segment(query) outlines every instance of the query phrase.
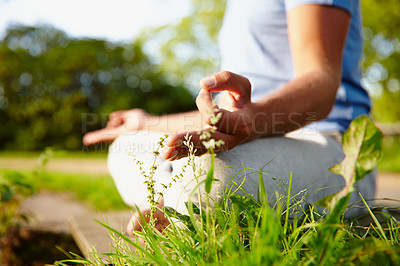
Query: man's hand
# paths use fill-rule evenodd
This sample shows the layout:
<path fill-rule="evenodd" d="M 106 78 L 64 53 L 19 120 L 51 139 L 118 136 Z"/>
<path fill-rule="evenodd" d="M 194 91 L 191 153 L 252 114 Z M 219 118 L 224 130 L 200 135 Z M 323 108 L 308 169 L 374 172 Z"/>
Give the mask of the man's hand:
<path fill-rule="evenodd" d="M 222 115 L 219 121 L 215 124 L 217 131 L 211 134 L 211 139 L 219 140 L 223 140 L 225 144 L 219 147 L 216 147 L 215 151 L 229 150 L 241 143 L 257 138 L 257 136 L 254 132 L 253 118 L 255 114 L 255 104 L 251 102 L 251 85 L 247 78 L 227 71 L 223 71 L 202 79 L 200 85 L 202 89 L 196 99 L 196 103 L 203 120 L 207 125 L 202 131 L 209 130 L 214 124 L 212 117 L 218 113 Z M 188 148 L 182 144 L 187 133 L 192 136 L 191 140 L 197 150 L 196 155 L 204 154 L 207 151 L 203 145 L 200 137 L 203 132 L 192 131 L 187 132 L 181 132 L 169 137 L 166 144 L 167 148 L 164 153 L 164 158 L 171 160 L 179 159 L 188 155 Z M 214 106 L 212 100 L 211 92 L 222 92 L 220 106 Z"/>
<path fill-rule="evenodd" d="M 83 138 L 83 145 L 91 145 L 104 142 L 110 142 L 119 136 L 125 133 L 137 131 L 145 129 L 148 119 L 151 116 L 142 109 L 133 109 L 131 110 L 127 110 L 117 111 L 110 114 L 109 119 L 105 128 L 98 130 L 86 133 Z"/>

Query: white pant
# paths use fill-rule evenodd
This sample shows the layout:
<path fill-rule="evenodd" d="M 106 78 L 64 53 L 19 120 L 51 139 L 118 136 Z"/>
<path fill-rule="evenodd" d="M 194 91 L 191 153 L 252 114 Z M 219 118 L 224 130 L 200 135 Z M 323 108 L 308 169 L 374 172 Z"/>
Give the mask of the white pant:
<path fill-rule="evenodd" d="M 269 199 L 275 198 L 276 192 L 280 195 L 286 195 L 290 176 L 292 172 L 291 196 L 299 193 L 298 198 L 307 194 L 306 202 L 314 202 L 343 188 L 344 179 L 328 170 L 332 166 L 340 162 L 344 157 L 341 144 L 332 137 L 304 129 L 300 129 L 283 137 L 264 138 L 240 145 L 229 151 L 219 152 L 215 158 L 214 177 L 219 180 L 213 183 L 211 198 L 215 200 L 221 198 L 223 189 L 233 182 L 240 184 L 245 176 L 246 179 L 242 188 L 257 199 L 259 174 L 261 169 L 266 191 Z M 163 134 L 152 132 L 142 131 L 123 135 L 117 138 L 109 148 L 108 166 L 118 190 L 126 204 L 144 209 L 148 208 L 147 197 L 148 193 L 139 167 L 135 162 L 131 154 L 135 154 L 135 159 L 144 163 L 142 166 L 143 170 L 148 171 L 154 160 L 153 152 L 157 147 L 157 143 Z M 184 203 L 188 200 L 197 183 L 189 166 L 186 171 L 180 179 L 164 192 L 164 204 L 185 213 L 186 208 Z M 171 178 L 181 173 L 182 166 L 187 163 L 187 158 L 171 162 L 164 160 L 160 155 L 156 160 L 158 167 L 154 175 L 156 182 L 156 190 L 162 191 L 161 183 L 167 184 L 171 182 Z M 373 199 L 375 191 L 376 171 L 374 171 L 356 184 L 356 189 L 351 198 L 350 203 L 360 202 L 359 191 L 365 199 Z M 206 172 L 209 168 L 210 155 L 204 155 L 196 158 L 196 163 L 201 165 Z M 346 216 L 352 216 L 360 214 L 360 209 L 351 209 Z M 204 172 L 200 179 L 206 178 Z M 192 199 L 196 203 L 197 196 Z M 235 186 L 230 185 L 234 190 Z"/>

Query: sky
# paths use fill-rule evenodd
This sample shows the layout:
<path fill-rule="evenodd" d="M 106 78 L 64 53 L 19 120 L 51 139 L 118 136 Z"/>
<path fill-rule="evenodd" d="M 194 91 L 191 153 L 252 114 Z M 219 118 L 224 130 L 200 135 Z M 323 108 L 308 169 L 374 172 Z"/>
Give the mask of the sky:
<path fill-rule="evenodd" d="M 13 23 L 21 23 L 27 25 L 50 24 L 74 37 L 84 37 L 103 38 L 112 41 L 128 41 L 134 39 L 137 34 L 146 27 L 159 26 L 166 24 L 177 22 L 182 17 L 190 13 L 190 1 L 184 0 L 0 0 L 0 39 L 4 36 L 7 26 Z"/>

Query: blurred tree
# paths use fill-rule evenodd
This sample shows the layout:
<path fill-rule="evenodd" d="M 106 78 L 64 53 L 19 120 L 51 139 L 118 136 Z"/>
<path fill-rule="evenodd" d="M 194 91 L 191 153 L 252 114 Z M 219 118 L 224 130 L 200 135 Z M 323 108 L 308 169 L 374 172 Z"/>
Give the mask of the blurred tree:
<path fill-rule="evenodd" d="M 384 1 L 374 0 L 363 0 L 362 5 L 364 25 L 364 44 L 365 50 L 363 64 L 364 82 L 369 91 L 374 103 L 373 114 L 375 120 L 382 122 L 395 122 L 400 121 L 400 4 L 398 0 L 388 0 Z"/>
<path fill-rule="evenodd" d="M 60 31 L 50 27 L 30 27 L 18 26 L 10 29 L 0 44 L 0 118 L 1 123 L 0 138 L 0 148 L 12 149 L 35 150 L 50 146 L 67 149 L 81 149 L 81 134 L 104 125 L 107 116 L 111 111 L 136 107 L 145 109 L 149 112 L 158 114 L 183 111 L 193 109 L 193 97 L 183 86 L 181 81 L 171 85 L 160 71 L 142 51 L 140 42 L 125 45 L 92 39 L 72 39 Z"/>
<path fill-rule="evenodd" d="M 198 89 L 198 82 L 204 76 L 218 71 L 220 61 L 217 44 L 217 37 L 222 21 L 226 0 L 191 0 L 193 12 L 175 25 L 169 25 L 154 29 L 148 29 L 132 44 L 121 44 L 91 39 L 71 39 L 63 33 L 50 27 L 17 27 L 9 29 L 7 34 L 0 43 L 0 148 L 15 149 L 41 149 L 47 146 L 54 146 L 58 148 L 75 149 L 81 148 L 81 136 L 84 132 L 98 128 L 105 123 L 107 114 L 113 110 L 140 107 L 157 114 L 184 111 L 194 108 L 193 97 L 184 87 L 190 88 L 194 94 Z M 364 22 L 365 54 L 363 62 L 364 83 L 372 95 L 375 107 L 373 113 L 376 120 L 387 122 L 398 121 L 400 116 L 400 84 L 398 74 L 400 70 L 400 34 L 400 7 L 397 0 L 380 1 L 376 0 L 362 0 Z"/>
<path fill-rule="evenodd" d="M 142 33 L 141 38 L 144 45 L 144 51 L 151 56 L 154 61 L 159 63 L 163 73 L 165 72 L 170 82 L 175 83 L 179 82 L 183 80 L 185 85 L 196 95 L 199 89 L 199 81 L 202 77 L 212 74 L 219 70 L 220 60 L 217 42 L 218 34 L 222 21 L 226 3 L 226 0 L 191 0 L 192 10 L 188 16 L 183 18 L 178 24 L 167 25 L 156 29 L 147 30 Z"/>

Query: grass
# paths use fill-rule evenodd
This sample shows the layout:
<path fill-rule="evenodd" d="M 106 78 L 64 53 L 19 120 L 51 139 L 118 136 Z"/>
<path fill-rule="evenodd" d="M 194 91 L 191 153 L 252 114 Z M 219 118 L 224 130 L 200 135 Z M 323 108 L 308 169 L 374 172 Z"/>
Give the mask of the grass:
<path fill-rule="evenodd" d="M 0 170 L 0 175 L 8 176 L 13 175 L 23 175 L 28 182 L 35 188 L 35 191 L 45 190 L 56 191 L 67 191 L 72 193 L 75 197 L 77 199 L 91 207 L 97 210 L 101 210 L 103 211 L 115 209 L 126 209 L 127 207 L 123 202 L 118 192 L 112 179 L 109 175 L 94 176 L 92 175 L 76 174 L 53 172 L 46 172 L 46 171 L 38 173 L 37 171 L 18 171 Z"/>
<path fill-rule="evenodd" d="M 107 157 L 107 152 L 81 151 L 74 151 L 54 150 L 52 158 L 55 159 L 106 159 Z M 42 152 L 26 151 L 0 151 L 0 158 L 30 158 L 35 159 L 39 157 Z"/>
<path fill-rule="evenodd" d="M 267 196 L 262 196 L 264 200 L 260 203 L 249 197 L 233 194 L 225 194 L 222 204 L 218 205 L 211 211 L 206 207 L 201 210 L 188 201 L 189 216 L 177 213 L 172 209 L 164 209 L 168 217 L 173 218 L 172 224 L 161 233 L 149 224 L 144 226 L 142 232 L 135 232 L 136 238 L 129 238 L 106 225 L 115 241 L 110 253 L 105 254 L 113 265 L 339 265 L 400 265 L 400 235 L 398 222 L 393 217 L 387 220 L 391 227 L 385 230 L 379 223 L 365 227 L 358 226 L 356 221 L 345 221 L 340 213 L 331 212 L 327 214 L 318 213 L 312 206 L 304 206 L 302 216 L 297 219 L 290 218 L 287 214 L 292 211 L 295 205 L 289 200 L 283 200 L 276 204 L 275 208 L 271 208 L 266 200 Z M 105 265 L 95 252 L 90 260 L 71 260 L 79 263 L 90 265 Z M 284 208 L 288 203 L 289 209 Z M 62 266 L 64 261 L 57 264 Z"/>
<path fill-rule="evenodd" d="M 133 231 L 135 237 L 131 239 L 105 224 L 115 241 L 112 251 L 105 254 L 112 265 L 343 265 L 400 265 L 400 225 L 394 217 L 387 215 L 384 220 L 387 225 L 383 226 L 365 202 L 365 211 L 373 218 L 373 223 L 366 227 L 360 225 L 358 219 L 348 220 L 344 219 L 354 183 L 374 169 L 381 155 L 381 135 L 365 117 L 355 120 L 343 137 L 343 143 L 346 159 L 333 167 L 335 172 L 342 175 L 346 182 L 346 187 L 339 194 L 328 196 L 319 202 L 329 203 L 323 213 L 318 212 L 314 206 L 306 204 L 304 200 L 291 195 L 290 191 L 291 177 L 286 195 L 276 195 L 277 201 L 270 202 L 264 188 L 262 173 L 260 171 L 258 201 L 245 192 L 241 195 L 226 190 L 221 201 L 212 207 L 208 204 L 213 200 L 208 196 L 207 180 L 213 180 L 213 166 L 212 161 L 210 169 L 203 177 L 197 176 L 196 166 L 192 163 L 195 180 L 200 180 L 198 186 L 205 185 L 205 193 L 196 190 L 206 204 L 194 205 L 190 200 L 186 202 L 188 214 L 181 214 L 168 207 L 162 209 L 172 223 L 161 232 L 156 229 L 157 220 L 142 223 L 142 231 Z M 92 258 L 88 260 L 81 259 L 69 261 L 90 265 L 107 265 L 99 259 L 98 254 L 94 253 Z M 149 190 L 151 196 L 156 194 L 153 190 Z M 59 261 L 56 265 L 66 265 Z"/>
<path fill-rule="evenodd" d="M 251 197 L 226 193 L 221 203 L 211 210 L 207 207 L 199 208 L 190 202 L 187 203 L 189 214 L 184 216 L 169 208 L 163 209 L 172 222 L 161 234 L 151 223 L 144 225 L 142 232 L 135 232 L 136 238 L 131 239 L 104 224 L 109 230 L 115 242 L 111 252 L 105 254 L 114 265 L 295 265 L 360 265 L 400 265 L 400 227 L 398 221 L 384 212 L 384 221 L 376 219 L 375 215 L 366 205 L 365 209 L 373 219 L 373 223 L 366 226 L 360 225 L 358 220 L 344 220 L 343 215 L 348 198 L 343 197 L 326 213 L 319 213 L 312 205 L 304 205 L 298 217 L 293 219 L 292 210 L 300 204 L 293 204 L 294 198 L 289 194 L 271 208 L 266 192 L 260 189 L 261 201 L 257 202 Z M 110 177 L 106 176 L 94 176 L 49 172 L 38 174 L 34 172 L 23 172 L 32 179 L 36 187 L 57 191 L 73 191 L 77 198 L 89 203 L 97 209 L 102 210 L 121 208 L 125 207 L 120 198 Z M 383 144 L 383 160 L 379 170 L 400 172 L 400 138 L 385 138 Z M 53 158 L 103 158 L 100 154 L 60 153 L 55 152 Z M 95 252 L 90 260 L 79 258 L 74 262 L 89 265 L 104 265 Z M 0 157 L 13 155 L 10 153 L 0 153 Z M 57 264 L 63 265 L 64 261 Z M 22 152 L 20 156 L 25 156 Z"/>
<path fill-rule="evenodd" d="M 119 194 L 111 177 L 107 174 L 102 175 L 90 173 L 85 174 L 79 173 L 79 174 L 56 171 L 46 171 L 46 165 L 50 160 L 77 159 L 103 160 L 107 157 L 105 153 L 95 152 L 77 152 L 55 151 L 50 148 L 46 148 L 42 153 L 28 152 L 0 152 L 0 158 L 27 158 L 38 159 L 40 165 L 37 169 L 33 169 L 29 171 L 20 171 L 0 170 L 0 175 L 11 180 L 14 177 L 19 178 L 18 175 L 28 184 L 34 187 L 36 191 L 42 190 L 59 191 L 67 191 L 72 193 L 79 200 L 85 203 L 92 208 L 103 211 L 113 209 L 123 209 L 128 207 L 123 202 Z"/>
<path fill-rule="evenodd" d="M 118 192 L 112 179 L 109 175 L 94 176 L 88 175 L 63 173 L 45 172 L 41 176 L 37 181 L 37 187 L 48 190 L 55 191 L 69 191 L 73 193 L 77 199 L 88 204 L 88 205 L 97 210 L 103 210 L 101 211 L 116 209 L 126 209 L 127 207 L 122 200 Z"/>

